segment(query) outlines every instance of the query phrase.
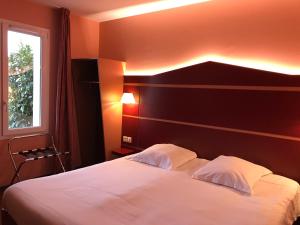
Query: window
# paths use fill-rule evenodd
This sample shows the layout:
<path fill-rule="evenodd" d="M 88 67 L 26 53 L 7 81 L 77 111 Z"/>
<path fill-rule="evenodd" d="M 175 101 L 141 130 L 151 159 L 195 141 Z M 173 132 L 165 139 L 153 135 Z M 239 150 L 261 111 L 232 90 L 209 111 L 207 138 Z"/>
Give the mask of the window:
<path fill-rule="evenodd" d="M 3 136 L 19 134 L 25 134 L 44 131 L 48 130 L 48 98 L 49 94 L 48 79 L 48 61 L 49 31 L 45 29 L 39 28 L 2 20 L 0 20 L 1 29 L 0 38 L 2 46 L 0 60 L 1 58 L 1 71 L 2 81 L 1 85 L 2 93 L 2 127 L 1 132 Z"/>

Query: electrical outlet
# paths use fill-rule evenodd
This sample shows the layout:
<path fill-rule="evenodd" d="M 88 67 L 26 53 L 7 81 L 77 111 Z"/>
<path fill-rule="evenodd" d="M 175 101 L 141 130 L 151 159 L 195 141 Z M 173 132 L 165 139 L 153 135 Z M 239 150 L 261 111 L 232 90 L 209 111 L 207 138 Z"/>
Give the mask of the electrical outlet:
<path fill-rule="evenodd" d="M 124 136 L 123 135 L 122 139 L 124 143 L 132 143 L 132 137 Z"/>
<path fill-rule="evenodd" d="M 132 137 L 127 137 L 127 141 L 128 143 L 132 143 Z"/>

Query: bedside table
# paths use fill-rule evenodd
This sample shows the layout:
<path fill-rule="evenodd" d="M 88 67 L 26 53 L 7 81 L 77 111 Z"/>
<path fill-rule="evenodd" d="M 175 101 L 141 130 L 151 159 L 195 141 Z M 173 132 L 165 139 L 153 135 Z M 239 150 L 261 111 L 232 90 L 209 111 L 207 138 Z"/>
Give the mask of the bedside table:
<path fill-rule="evenodd" d="M 112 152 L 112 159 L 114 159 L 130 155 L 138 152 L 132 149 L 122 147 L 113 151 Z"/>

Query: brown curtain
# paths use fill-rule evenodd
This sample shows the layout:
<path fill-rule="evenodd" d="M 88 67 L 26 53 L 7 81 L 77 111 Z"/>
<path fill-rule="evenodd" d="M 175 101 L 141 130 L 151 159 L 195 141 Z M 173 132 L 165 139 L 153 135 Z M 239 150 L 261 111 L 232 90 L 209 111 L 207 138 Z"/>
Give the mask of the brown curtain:
<path fill-rule="evenodd" d="M 80 157 L 78 136 L 77 121 L 75 106 L 74 96 L 73 81 L 71 70 L 70 29 L 70 10 L 63 8 L 60 11 L 60 20 L 59 43 L 58 62 L 57 85 L 56 108 L 55 138 L 56 144 L 58 149 L 63 152 L 68 151 L 72 154 L 70 156 L 69 167 L 74 168 L 80 166 L 81 162 Z"/>

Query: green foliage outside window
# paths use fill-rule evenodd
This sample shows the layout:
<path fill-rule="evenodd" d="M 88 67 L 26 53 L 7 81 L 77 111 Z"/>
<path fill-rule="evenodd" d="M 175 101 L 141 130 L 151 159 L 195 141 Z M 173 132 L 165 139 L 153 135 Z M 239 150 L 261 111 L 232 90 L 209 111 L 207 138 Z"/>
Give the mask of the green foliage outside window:
<path fill-rule="evenodd" d="M 16 128 L 31 127 L 33 124 L 32 118 L 33 120 L 33 55 L 31 47 L 27 45 L 20 44 L 18 52 L 10 54 L 9 59 L 9 79 L 8 83 L 9 87 L 8 100 L 9 128 Z"/>

